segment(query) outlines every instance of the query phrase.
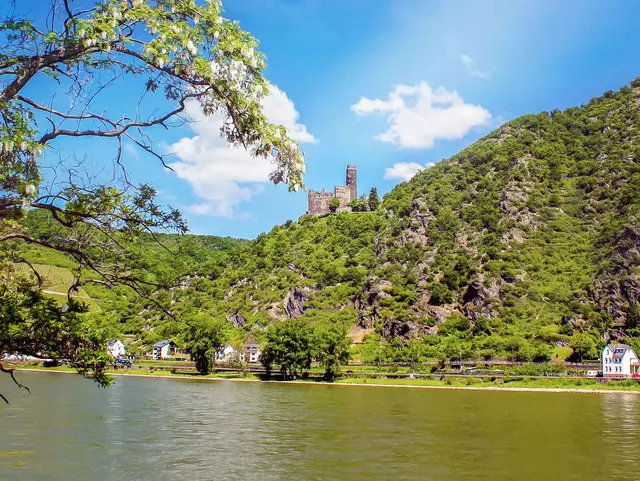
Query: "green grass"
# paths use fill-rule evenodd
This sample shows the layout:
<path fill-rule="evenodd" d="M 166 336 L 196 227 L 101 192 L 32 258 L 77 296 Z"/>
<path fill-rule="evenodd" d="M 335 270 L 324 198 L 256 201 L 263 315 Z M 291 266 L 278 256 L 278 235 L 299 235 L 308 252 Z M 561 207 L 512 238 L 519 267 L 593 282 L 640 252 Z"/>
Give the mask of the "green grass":
<path fill-rule="evenodd" d="M 136 360 L 134 364 L 138 366 L 151 367 L 163 368 L 170 367 L 180 367 L 178 368 L 194 367 L 194 363 L 190 361 L 174 361 L 152 360 Z"/>
<path fill-rule="evenodd" d="M 564 361 L 572 354 L 573 350 L 569 347 L 556 346 L 552 351 L 552 357 L 551 355 L 552 360 L 555 360 Z"/>
<path fill-rule="evenodd" d="M 456 378 L 450 377 L 444 380 L 436 379 L 395 379 L 373 378 L 345 378 L 337 380 L 334 384 L 351 385 L 375 385 L 398 386 L 437 387 L 507 388 L 550 389 L 597 390 L 640 391 L 640 382 L 633 380 L 610 381 L 604 384 L 595 379 L 581 378 L 553 379 L 533 379 L 529 380 L 509 379 L 492 381 L 469 378 Z M 155 376 L 171 378 L 196 379 L 243 380 L 259 381 L 261 377 L 248 373 L 214 373 L 204 376 L 193 373 L 174 373 L 162 370 L 121 370 L 109 370 L 110 374 L 144 376 Z M 40 365 L 26 365 L 23 369 L 43 371 L 58 371 L 75 372 L 72 368 L 61 366 L 53 368 L 45 368 Z M 297 379 L 295 383 L 306 383 L 311 384 L 324 381 L 320 377 L 307 379 Z"/>
<path fill-rule="evenodd" d="M 68 268 L 36 263 L 33 266 L 40 276 L 42 280 L 42 289 L 45 295 L 56 300 L 60 305 L 67 300 L 67 294 L 69 287 L 74 283 L 74 275 Z M 90 312 L 99 312 L 100 308 L 97 302 L 89 296 L 83 288 L 79 287 L 77 291 L 72 297 L 84 303 L 88 306 Z M 21 270 L 30 271 L 28 266 L 21 264 Z"/>
<path fill-rule="evenodd" d="M 200 375 L 196 373 L 173 373 L 167 370 L 160 370 L 142 369 L 138 370 L 116 369 L 118 370 L 109 369 L 108 374 L 144 376 L 154 376 L 195 379 L 236 379 L 259 380 L 259 377 L 248 372 L 245 376 L 243 373 L 229 373 L 225 372 L 219 373 L 212 373 L 208 375 Z M 23 370 L 49 371 L 52 372 L 56 371 L 75 372 L 75 369 L 65 365 L 53 367 L 45 367 L 38 363 L 23 365 L 10 365 L 10 367 L 16 367 Z"/>
<path fill-rule="evenodd" d="M 344 378 L 335 382 L 341 384 L 357 384 L 411 386 L 471 387 L 514 388 L 549 389 L 603 390 L 640 391 L 640 383 L 631 380 L 617 381 L 612 381 L 602 384 L 597 380 L 581 378 L 575 379 L 548 379 L 514 380 L 505 379 L 504 382 L 478 381 L 472 378 L 463 380 L 459 378 L 448 378 L 444 381 L 437 379 L 385 379 L 375 378 L 371 379 L 351 378 Z"/>

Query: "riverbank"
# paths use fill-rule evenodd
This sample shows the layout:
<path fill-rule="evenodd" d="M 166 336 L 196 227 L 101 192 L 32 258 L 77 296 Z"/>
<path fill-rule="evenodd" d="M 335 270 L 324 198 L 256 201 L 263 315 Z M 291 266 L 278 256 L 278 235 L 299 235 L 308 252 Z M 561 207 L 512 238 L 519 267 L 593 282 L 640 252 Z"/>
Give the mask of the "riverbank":
<path fill-rule="evenodd" d="M 204 376 L 200 375 L 181 374 L 162 371 L 130 373 L 113 371 L 108 374 L 118 377 L 165 378 L 192 381 L 223 381 L 272 383 L 283 384 L 355 387 L 433 389 L 492 391 L 567 393 L 600 394 L 625 393 L 640 394 L 640 384 L 636 382 L 618 381 L 612 381 L 602 384 L 594 379 L 566 379 L 506 380 L 499 383 L 495 382 L 475 380 L 470 378 L 463 380 L 450 378 L 445 380 L 433 379 L 369 379 L 345 378 L 330 382 L 319 380 L 300 379 L 291 381 L 271 380 L 263 380 L 252 374 L 243 375 L 238 373 L 215 373 Z M 28 372 L 44 372 L 62 374 L 75 374 L 74 369 L 56 368 L 16 368 L 17 371 Z"/>

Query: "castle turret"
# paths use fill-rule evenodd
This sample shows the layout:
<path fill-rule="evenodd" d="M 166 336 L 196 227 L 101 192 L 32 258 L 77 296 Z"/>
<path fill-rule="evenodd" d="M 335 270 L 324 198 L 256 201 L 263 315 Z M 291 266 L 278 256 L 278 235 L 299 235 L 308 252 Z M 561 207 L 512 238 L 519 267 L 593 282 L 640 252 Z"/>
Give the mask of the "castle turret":
<path fill-rule="evenodd" d="M 346 171 L 346 185 L 349 189 L 350 193 L 350 201 L 358 198 L 357 183 L 357 169 L 355 164 L 348 164 Z"/>

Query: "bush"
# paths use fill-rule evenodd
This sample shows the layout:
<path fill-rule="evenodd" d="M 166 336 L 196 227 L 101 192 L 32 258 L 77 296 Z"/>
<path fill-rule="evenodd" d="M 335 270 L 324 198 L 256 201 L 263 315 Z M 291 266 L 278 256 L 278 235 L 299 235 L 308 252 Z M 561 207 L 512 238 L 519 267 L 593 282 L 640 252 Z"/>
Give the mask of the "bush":
<path fill-rule="evenodd" d="M 453 300 L 453 293 L 444 285 L 437 282 L 430 284 L 428 288 L 431 296 L 430 299 L 430 304 L 435 305 L 439 305 L 451 303 Z"/>

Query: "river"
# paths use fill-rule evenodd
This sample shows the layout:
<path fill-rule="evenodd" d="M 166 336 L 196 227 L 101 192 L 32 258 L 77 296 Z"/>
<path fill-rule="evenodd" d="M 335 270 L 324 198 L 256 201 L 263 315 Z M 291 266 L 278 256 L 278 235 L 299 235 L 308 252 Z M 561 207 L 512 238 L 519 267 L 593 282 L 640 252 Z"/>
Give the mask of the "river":
<path fill-rule="evenodd" d="M 204 480 L 471 480 L 607 480 L 639 479 L 640 396 L 631 394 L 584 394 L 462 391 L 299 385 L 280 385 L 273 383 L 186 381 L 167 379 L 118 378 L 114 386 L 104 390 L 75 375 L 44 373 L 18 373 L 33 393 L 21 393 L 0 375 L 0 391 L 8 396 L 12 404 L 0 407 L 0 481 L 62 480 L 67 481 Z"/>

